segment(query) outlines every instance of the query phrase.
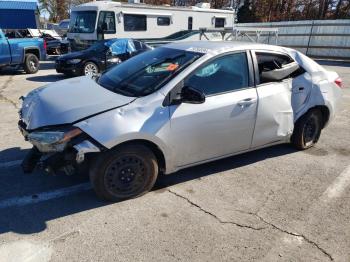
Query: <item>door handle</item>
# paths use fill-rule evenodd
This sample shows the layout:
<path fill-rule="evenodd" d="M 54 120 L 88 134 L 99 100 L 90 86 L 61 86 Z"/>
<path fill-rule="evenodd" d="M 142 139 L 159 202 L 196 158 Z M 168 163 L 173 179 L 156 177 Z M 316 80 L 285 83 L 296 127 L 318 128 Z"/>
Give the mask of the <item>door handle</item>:
<path fill-rule="evenodd" d="M 242 100 L 237 103 L 241 108 L 249 106 L 253 104 L 254 102 L 255 104 L 255 100 L 252 98 L 249 98 Z"/>
<path fill-rule="evenodd" d="M 296 87 L 298 88 L 294 88 L 293 87 L 292 92 L 297 93 L 304 91 L 305 88 L 303 87 Z"/>

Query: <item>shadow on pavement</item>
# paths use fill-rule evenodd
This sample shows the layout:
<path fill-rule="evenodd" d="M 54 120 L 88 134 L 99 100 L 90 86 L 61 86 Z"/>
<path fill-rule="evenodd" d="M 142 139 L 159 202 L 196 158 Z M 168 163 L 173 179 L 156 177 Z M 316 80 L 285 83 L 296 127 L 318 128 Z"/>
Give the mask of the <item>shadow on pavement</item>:
<path fill-rule="evenodd" d="M 169 175 L 161 177 L 157 182 L 154 190 L 161 189 L 178 184 L 186 182 L 192 180 L 199 179 L 203 177 L 215 174 L 221 172 L 245 166 L 259 162 L 269 158 L 280 156 L 296 152 L 298 151 L 291 146 L 287 144 L 283 145 L 279 145 L 246 153 L 239 155 L 215 161 L 185 169 Z"/>
<path fill-rule="evenodd" d="M 49 62 L 47 61 L 43 63 L 40 63 L 40 67 L 39 71 L 42 70 L 54 70 L 55 68 L 55 61 L 51 61 Z"/>
<path fill-rule="evenodd" d="M 23 149 L 19 147 L 12 147 L 14 148 L 10 148 L 0 151 L 0 163 L 1 163 L 18 160 L 22 160 L 29 150 L 30 149 Z M 1 192 L 1 188 L 0 190 Z"/>
<path fill-rule="evenodd" d="M 48 221 L 111 204 L 111 203 L 98 200 L 92 190 L 87 190 L 76 194 L 37 203 L 18 207 L 11 207 L 0 209 L 1 214 L 0 219 L 0 234 L 8 232 L 15 232 L 21 234 L 29 234 L 41 232 L 47 228 L 46 224 Z M 228 158 L 186 169 L 170 175 L 160 177 L 157 182 L 153 191 L 156 193 L 161 193 L 165 191 L 167 187 L 197 179 L 207 176 L 214 175 L 219 172 L 234 169 L 238 167 L 246 166 L 266 159 L 296 152 L 293 148 L 288 145 L 280 145 Z M 41 174 L 23 175 L 18 167 L 16 171 L 12 170 L 5 171 L 4 173 L 0 172 L 0 202 L 5 199 L 27 195 L 31 195 L 37 193 L 46 192 L 50 190 L 56 190 L 60 188 L 72 186 L 88 181 L 87 177 L 50 176 Z M 118 202 L 114 206 L 118 208 Z"/>
<path fill-rule="evenodd" d="M 35 82 L 54 82 L 62 80 L 67 78 L 64 75 L 60 74 L 51 74 L 49 75 L 44 75 L 28 77 L 25 79 L 27 80 Z"/>
<path fill-rule="evenodd" d="M 0 70 L 0 76 L 5 75 L 3 76 L 8 75 L 21 75 L 26 74 L 21 68 L 13 67 L 5 67 Z"/>

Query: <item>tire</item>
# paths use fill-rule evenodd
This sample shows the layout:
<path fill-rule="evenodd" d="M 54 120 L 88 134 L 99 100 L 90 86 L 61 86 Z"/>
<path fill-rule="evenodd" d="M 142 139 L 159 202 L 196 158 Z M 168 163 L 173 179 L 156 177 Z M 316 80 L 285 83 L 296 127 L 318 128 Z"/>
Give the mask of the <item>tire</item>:
<path fill-rule="evenodd" d="M 118 201 L 138 197 L 150 191 L 154 185 L 158 175 L 158 164 L 154 153 L 146 147 L 142 145 L 130 145 L 120 147 L 101 154 L 92 165 L 90 172 L 90 181 L 98 197 L 104 200 L 113 201 Z"/>
<path fill-rule="evenodd" d="M 304 150 L 309 148 L 313 146 L 317 143 L 321 133 L 323 117 L 321 111 L 316 109 L 312 109 L 308 111 L 308 112 L 298 119 L 295 125 L 292 137 L 291 142 L 296 148 L 300 150 Z"/>
<path fill-rule="evenodd" d="M 24 70 L 27 74 L 33 74 L 38 72 L 39 68 L 39 60 L 37 56 L 33 54 L 30 53 L 25 55 Z"/>
<path fill-rule="evenodd" d="M 99 73 L 99 69 L 97 65 L 93 62 L 87 62 L 84 64 L 83 71 L 83 75 L 87 76 L 91 76 L 95 75 Z"/>

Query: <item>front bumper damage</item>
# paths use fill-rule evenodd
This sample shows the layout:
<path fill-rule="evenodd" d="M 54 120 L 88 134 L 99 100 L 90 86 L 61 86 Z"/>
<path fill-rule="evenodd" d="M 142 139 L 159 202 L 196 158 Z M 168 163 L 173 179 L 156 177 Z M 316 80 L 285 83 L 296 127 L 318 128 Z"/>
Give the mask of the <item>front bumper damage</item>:
<path fill-rule="evenodd" d="M 71 148 L 67 148 L 61 152 L 52 152 L 50 153 L 40 152 L 36 146 L 33 146 L 22 162 L 21 166 L 24 173 L 32 173 L 36 167 L 50 174 L 55 174 L 61 171 L 68 175 L 72 175 L 78 168 L 84 164 L 88 164 L 88 155 L 91 153 L 96 153 L 101 152 L 100 148 L 99 148 L 89 141 L 85 140 L 80 143 L 75 145 Z"/>
<path fill-rule="evenodd" d="M 95 153 L 101 152 L 104 149 L 94 141 L 90 141 L 92 139 L 83 133 L 64 144 L 49 144 L 36 140 L 30 139 L 30 133 L 25 130 L 20 124 L 19 127 L 25 139 L 34 145 L 23 161 L 21 165 L 24 173 L 32 173 L 36 167 L 50 174 L 55 174 L 59 172 L 63 172 L 68 175 L 75 173 L 79 168 L 88 164 L 88 157 Z"/>

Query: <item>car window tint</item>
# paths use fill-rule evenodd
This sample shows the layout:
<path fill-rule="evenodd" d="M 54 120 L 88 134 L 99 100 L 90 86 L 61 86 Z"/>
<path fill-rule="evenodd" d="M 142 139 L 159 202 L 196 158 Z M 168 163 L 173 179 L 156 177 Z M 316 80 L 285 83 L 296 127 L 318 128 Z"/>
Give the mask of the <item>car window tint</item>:
<path fill-rule="evenodd" d="M 273 53 L 256 52 L 257 61 L 258 65 L 260 79 L 260 83 L 264 83 L 271 82 L 271 80 L 265 80 L 262 76 L 262 72 L 267 72 L 273 70 L 282 68 L 283 66 L 291 63 L 295 61 L 290 57 L 286 55 Z"/>
<path fill-rule="evenodd" d="M 207 95 L 211 95 L 240 89 L 245 88 L 249 86 L 248 67 L 246 53 L 237 53 L 218 58 L 213 60 L 202 66 L 193 72 L 185 81 L 185 85 L 200 90 Z"/>

